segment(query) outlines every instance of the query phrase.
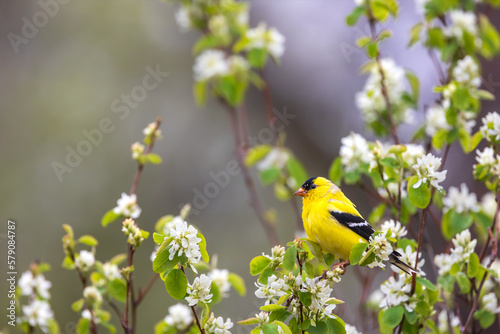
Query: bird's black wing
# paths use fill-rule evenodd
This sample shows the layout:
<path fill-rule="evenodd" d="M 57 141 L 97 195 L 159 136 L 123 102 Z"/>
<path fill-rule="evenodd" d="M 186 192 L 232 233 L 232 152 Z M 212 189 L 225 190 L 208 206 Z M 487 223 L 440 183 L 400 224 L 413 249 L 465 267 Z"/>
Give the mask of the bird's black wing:
<path fill-rule="evenodd" d="M 340 223 L 359 235 L 367 240 L 369 240 L 372 235 L 375 231 L 373 228 L 364 218 L 347 213 L 338 211 L 330 211 L 330 214 Z"/>

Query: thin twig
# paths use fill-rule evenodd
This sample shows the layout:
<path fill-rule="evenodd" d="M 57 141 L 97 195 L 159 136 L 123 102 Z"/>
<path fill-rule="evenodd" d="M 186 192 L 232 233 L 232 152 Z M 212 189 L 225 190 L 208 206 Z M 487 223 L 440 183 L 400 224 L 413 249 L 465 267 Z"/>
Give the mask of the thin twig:
<path fill-rule="evenodd" d="M 298 299 L 299 303 L 300 317 L 300 324 L 302 328 L 303 321 L 303 306 L 302 302 L 299 297 Z M 300 258 L 299 254 L 298 252 L 296 257 L 298 262 L 300 274 L 301 278 L 302 276 L 303 269 L 302 266 L 302 262 Z M 303 334 L 306 332 L 302 329 L 302 334 Z M 301 282 L 300 289 L 302 289 L 302 284 Z"/>
<path fill-rule="evenodd" d="M 159 277 L 159 274 L 155 273 L 150 279 L 144 289 L 139 289 L 137 298 L 134 302 L 134 306 L 136 307 L 140 306 L 139 305 L 152 287 L 156 281 Z"/>
<path fill-rule="evenodd" d="M 276 231 L 272 223 L 265 215 L 263 207 L 260 201 L 252 178 L 250 172 L 245 163 L 244 158 L 244 152 L 239 149 L 240 147 L 238 125 L 235 109 L 223 102 L 227 109 L 233 131 L 233 135 L 235 144 L 237 160 L 242 170 L 246 186 L 250 196 L 250 203 L 267 235 L 269 241 L 273 246 L 279 244 L 278 235 L 277 237 Z"/>
<path fill-rule="evenodd" d="M 276 121 L 276 117 L 273 111 L 273 102 L 271 93 L 266 74 L 265 69 L 263 69 L 260 73 L 262 78 L 264 82 L 264 85 L 262 89 L 263 96 L 265 108 L 266 108 L 266 114 L 268 122 L 270 129 L 273 129 L 275 125 Z M 273 132 L 274 140 L 278 139 L 274 131 Z"/>

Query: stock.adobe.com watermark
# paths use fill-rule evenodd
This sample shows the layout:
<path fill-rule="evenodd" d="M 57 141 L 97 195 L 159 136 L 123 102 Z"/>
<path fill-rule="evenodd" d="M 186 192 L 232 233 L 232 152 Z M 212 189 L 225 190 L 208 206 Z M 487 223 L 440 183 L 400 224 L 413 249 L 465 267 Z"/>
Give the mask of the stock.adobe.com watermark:
<path fill-rule="evenodd" d="M 30 17 L 23 16 L 21 19 L 22 25 L 21 23 L 19 33 L 9 32 L 7 36 L 12 48 L 17 55 L 19 53 L 21 45 L 26 45 L 38 35 L 39 31 L 49 23 L 50 19 L 54 17 L 59 13 L 61 5 L 65 5 L 72 0 L 40 0 L 37 2 L 39 9 Z"/>
<path fill-rule="evenodd" d="M 146 99 L 149 93 L 158 87 L 169 74 L 168 72 L 161 72 L 160 65 L 156 65 L 156 67 L 146 66 L 146 74 L 143 76 L 141 84 L 135 86 L 127 93 L 120 94 L 120 97 L 113 100 L 110 105 L 111 113 L 115 117 L 115 121 L 107 117 L 102 118 L 97 124 L 95 128 L 89 129 L 84 129 L 80 132 L 85 139 L 81 139 L 75 146 L 66 145 L 65 149 L 66 153 L 64 159 L 60 161 L 52 161 L 51 166 L 59 182 L 62 182 L 66 173 L 70 173 L 82 163 L 84 157 L 89 156 L 97 146 L 101 145 L 106 135 L 110 134 L 115 130 L 117 121 L 125 120 L 130 114 L 131 110 L 136 109 L 142 101 Z"/>
<path fill-rule="evenodd" d="M 242 170 L 236 158 L 232 160 L 228 161 L 224 169 L 216 172 L 210 171 L 208 174 L 212 180 L 210 181 L 200 188 L 195 187 L 193 190 L 194 196 L 191 202 L 191 214 L 197 215 L 208 206 L 211 200 L 219 196 L 222 190 L 228 187 L 233 177 L 241 174 Z M 270 144 L 278 133 L 290 124 L 291 120 L 295 119 L 297 115 L 288 113 L 286 106 L 282 111 L 273 108 L 273 112 L 276 116 L 273 122 L 267 127 L 261 129 L 256 136 L 249 135 L 245 144 L 249 147 L 264 144 Z"/>

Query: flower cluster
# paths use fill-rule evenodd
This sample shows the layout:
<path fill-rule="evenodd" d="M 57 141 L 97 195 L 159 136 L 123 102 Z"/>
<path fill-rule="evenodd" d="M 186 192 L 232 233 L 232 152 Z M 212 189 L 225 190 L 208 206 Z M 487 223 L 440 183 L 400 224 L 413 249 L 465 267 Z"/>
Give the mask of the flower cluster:
<path fill-rule="evenodd" d="M 391 276 L 390 278 L 381 285 L 380 289 L 383 294 L 383 298 L 380 303 L 380 307 L 385 309 L 391 307 L 400 305 L 404 305 L 404 306 L 408 312 L 412 312 L 416 306 L 416 302 L 410 298 L 409 294 L 411 290 L 411 278 L 409 281 L 407 277 L 403 274 L 397 276 L 397 279 Z"/>
<path fill-rule="evenodd" d="M 462 182 L 460 189 L 456 187 L 450 187 L 447 195 L 443 200 L 443 204 L 445 208 L 445 211 L 452 209 L 459 213 L 472 212 L 478 211 L 477 198 L 475 193 L 470 193 L 466 184 Z"/>
<path fill-rule="evenodd" d="M 204 326 L 205 331 L 209 334 L 231 334 L 230 330 L 233 326 L 232 320 L 228 318 L 224 323 L 224 318 L 220 317 L 215 318 L 214 314 L 212 313 L 210 317 L 208 319 Z"/>
<path fill-rule="evenodd" d="M 351 133 L 351 134 L 341 139 L 340 158 L 341 156 L 342 163 L 346 171 L 353 171 L 359 168 L 361 164 L 368 163 L 371 161 L 371 155 L 367 140 L 360 135 L 356 133 Z"/>
<path fill-rule="evenodd" d="M 317 315 L 319 320 L 323 319 L 326 317 L 336 317 L 332 313 L 336 306 L 336 303 L 329 303 L 332 299 L 331 294 L 333 290 L 329 285 L 329 282 L 326 280 L 322 280 L 318 277 L 312 279 L 306 276 L 301 292 L 311 293 L 311 305 L 307 308 L 308 312 L 312 315 Z"/>
<path fill-rule="evenodd" d="M 284 45 L 285 37 L 274 28 L 267 29 L 266 24 L 261 22 L 256 28 L 250 29 L 247 31 L 245 36 L 249 42 L 244 48 L 248 50 L 255 49 L 262 49 L 268 52 L 273 58 L 277 59 L 281 58 L 284 53 L 285 49 Z"/>
<path fill-rule="evenodd" d="M 169 326 L 176 329 L 176 330 L 181 331 L 185 330 L 192 323 L 193 319 L 191 311 L 189 307 L 179 303 L 174 305 L 173 305 L 168 308 L 168 315 L 164 318 L 164 322 Z"/>
<path fill-rule="evenodd" d="M 380 113 L 387 109 L 384 93 L 382 89 L 382 82 L 384 84 L 388 99 L 392 105 L 399 105 L 402 101 L 401 97 L 403 92 L 404 85 L 405 71 L 400 67 L 391 59 L 380 59 L 380 68 L 377 66 L 373 66 L 370 71 L 370 75 L 366 82 L 362 92 L 356 93 L 356 105 L 362 112 L 363 118 L 367 123 L 371 123 L 379 119 Z M 411 122 L 412 117 L 407 117 L 411 115 L 407 115 L 403 118 L 407 122 Z"/>
<path fill-rule="evenodd" d="M 54 315 L 49 303 L 51 282 L 46 279 L 43 274 L 31 270 L 23 273 L 18 283 L 21 295 L 25 296 L 29 296 L 29 303 L 26 305 L 22 305 L 22 309 L 23 315 L 18 320 L 19 323 L 27 322 L 32 327 L 39 327 L 42 331 L 47 332 L 50 324 L 54 319 Z"/>
<path fill-rule="evenodd" d="M 272 168 L 283 169 L 290 157 L 289 151 L 280 147 L 273 147 L 265 157 L 265 158 L 258 162 L 256 165 L 257 170 L 262 171 Z"/>
<path fill-rule="evenodd" d="M 489 112 L 482 120 L 482 125 L 480 129 L 481 133 L 482 133 L 484 138 L 490 142 L 494 143 L 498 143 L 500 140 L 500 115 L 496 112 Z"/>
<path fill-rule="evenodd" d="M 123 216 L 129 218 L 138 219 L 141 213 L 141 209 L 137 203 L 137 198 L 135 194 L 129 195 L 122 193 L 120 198 L 117 202 L 117 206 L 113 210 L 115 214 Z"/>
<path fill-rule="evenodd" d="M 127 237 L 127 243 L 135 248 L 139 247 L 144 240 L 144 237 L 142 232 L 138 226 L 136 225 L 134 220 L 130 218 L 123 220 L 123 224 L 122 231 Z"/>
<path fill-rule="evenodd" d="M 460 325 L 460 320 L 453 312 L 446 310 L 444 310 L 439 313 L 438 318 L 438 327 L 439 333 L 443 333 L 444 334 L 453 332 L 455 331 L 451 330 L 459 327 Z M 450 329 L 451 325 L 452 329 Z M 450 321 L 449 319 L 450 316 Z"/>
<path fill-rule="evenodd" d="M 90 252 L 86 250 L 82 250 L 75 258 L 75 266 L 81 271 L 85 273 L 90 271 L 94 265 L 95 263 L 95 258 L 93 252 Z"/>
<path fill-rule="evenodd" d="M 419 185 L 429 183 L 438 190 L 444 189 L 438 184 L 445 180 L 447 171 L 438 171 L 441 164 L 441 158 L 436 157 L 430 153 L 429 153 L 417 159 L 417 163 L 412 167 L 416 172 L 419 179 L 413 186 L 415 189 L 421 187 Z"/>
<path fill-rule="evenodd" d="M 131 148 L 132 154 L 132 158 L 135 160 L 139 160 L 143 154 L 145 149 L 145 146 L 142 144 L 138 142 L 136 142 L 132 144 Z"/>
<path fill-rule="evenodd" d="M 454 80 L 458 82 L 467 86 L 471 86 L 478 89 L 481 84 L 481 79 L 478 65 L 474 59 L 468 55 L 462 59 L 458 61 L 456 67 L 454 67 L 452 72 Z"/>
<path fill-rule="evenodd" d="M 254 283 L 258 289 L 254 292 L 257 298 L 266 298 L 266 306 L 272 302 L 276 302 L 278 298 L 288 293 L 289 287 L 285 282 L 285 280 L 281 278 L 277 278 L 274 274 L 268 278 L 267 284 L 263 284 L 259 282 Z"/>
<path fill-rule="evenodd" d="M 203 240 L 198 237 L 198 230 L 194 226 L 190 225 L 185 221 L 177 220 L 174 226 L 170 228 L 170 237 L 173 238 L 169 245 L 169 259 L 172 260 L 176 254 L 180 257 L 183 253 L 188 259 L 188 263 L 192 265 L 197 263 L 201 260 L 201 255 L 199 243 Z"/>
<path fill-rule="evenodd" d="M 425 131 L 428 136 L 434 136 L 439 130 L 444 130 L 448 131 L 452 128 L 448 122 L 446 118 L 446 110 L 442 105 L 438 104 L 429 108 L 426 113 L 426 123 Z"/>
<path fill-rule="evenodd" d="M 477 21 L 476 16 L 473 12 L 467 12 L 460 10 L 454 10 L 449 13 L 450 21 L 451 21 L 447 28 L 444 29 L 444 34 L 449 37 L 455 38 L 460 44 L 464 44 L 464 34 L 468 34 L 475 39 L 475 44 L 481 45 L 481 39 L 479 39 L 477 26 L 476 21 Z"/>
<path fill-rule="evenodd" d="M 186 300 L 190 306 L 194 306 L 201 302 L 204 303 L 210 303 L 213 296 L 210 292 L 212 281 L 207 275 L 202 274 L 198 277 L 196 277 L 193 283 L 188 285 Z"/>
<path fill-rule="evenodd" d="M 469 230 L 465 230 L 455 236 L 452 240 L 454 246 L 451 250 L 451 254 L 437 254 L 434 258 L 434 262 L 438 269 L 438 274 L 441 276 L 446 274 L 450 271 L 453 264 L 458 262 L 463 263 L 469 260 L 470 255 L 474 250 L 478 240 L 471 239 L 471 235 Z"/>
<path fill-rule="evenodd" d="M 154 136 L 156 140 L 158 140 L 162 138 L 162 133 L 161 129 L 158 128 L 158 124 L 157 122 L 153 122 L 147 125 L 147 127 L 143 129 L 143 133 L 145 137 L 144 141 L 145 143 L 149 143 L 153 137 Z"/>
<path fill-rule="evenodd" d="M 403 262 L 409 265 L 410 267 L 415 268 L 415 264 L 417 256 L 417 252 L 413 250 L 411 246 L 407 245 L 405 249 L 398 248 L 397 251 L 402 256 L 398 258 Z M 419 253 L 419 261 L 416 270 L 419 276 L 421 276 L 421 277 L 426 275 L 422 268 L 425 263 L 425 258 L 424 260 L 421 253 Z M 391 269 L 394 271 L 398 273 L 403 274 L 403 272 L 397 267 L 393 265 L 392 264 Z"/>
<path fill-rule="evenodd" d="M 229 271 L 225 269 L 213 269 L 213 270 L 209 272 L 208 276 L 212 281 L 214 285 L 218 288 L 223 297 L 227 297 L 231 286 L 229 282 Z"/>
<path fill-rule="evenodd" d="M 261 254 L 264 256 L 270 259 L 273 266 L 278 266 L 283 262 L 283 258 L 285 253 L 285 247 L 279 245 L 273 247 L 270 256 L 263 253 Z"/>
<path fill-rule="evenodd" d="M 388 220 L 386 220 L 381 226 L 381 227 L 380 231 L 385 235 L 390 229 L 391 233 L 390 237 L 397 239 L 399 239 L 407 234 L 407 231 L 405 227 L 398 221 L 396 221 L 392 219 Z"/>
<path fill-rule="evenodd" d="M 384 234 L 374 234 L 369 241 L 369 245 L 368 250 L 373 252 L 375 256 L 375 260 L 367 265 L 370 268 L 378 267 L 385 268 L 385 264 L 382 262 L 389 260 L 389 255 L 393 252 L 393 248 L 391 244 Z"/>

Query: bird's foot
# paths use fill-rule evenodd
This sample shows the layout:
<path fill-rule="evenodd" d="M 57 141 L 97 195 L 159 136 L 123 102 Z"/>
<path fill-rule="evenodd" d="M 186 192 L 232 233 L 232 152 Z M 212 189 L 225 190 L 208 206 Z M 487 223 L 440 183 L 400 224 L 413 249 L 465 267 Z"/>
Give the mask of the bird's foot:
<path fill-rule="evenodd" d="M 346 261 L 342 261 L 337 263 L 332 266 L 332 270 L 338 268 L 342 269 L 342 271 L 341 275 L 344 275 L 346 271 L 346 267 L 351 264 L 349 260 Z"/>

